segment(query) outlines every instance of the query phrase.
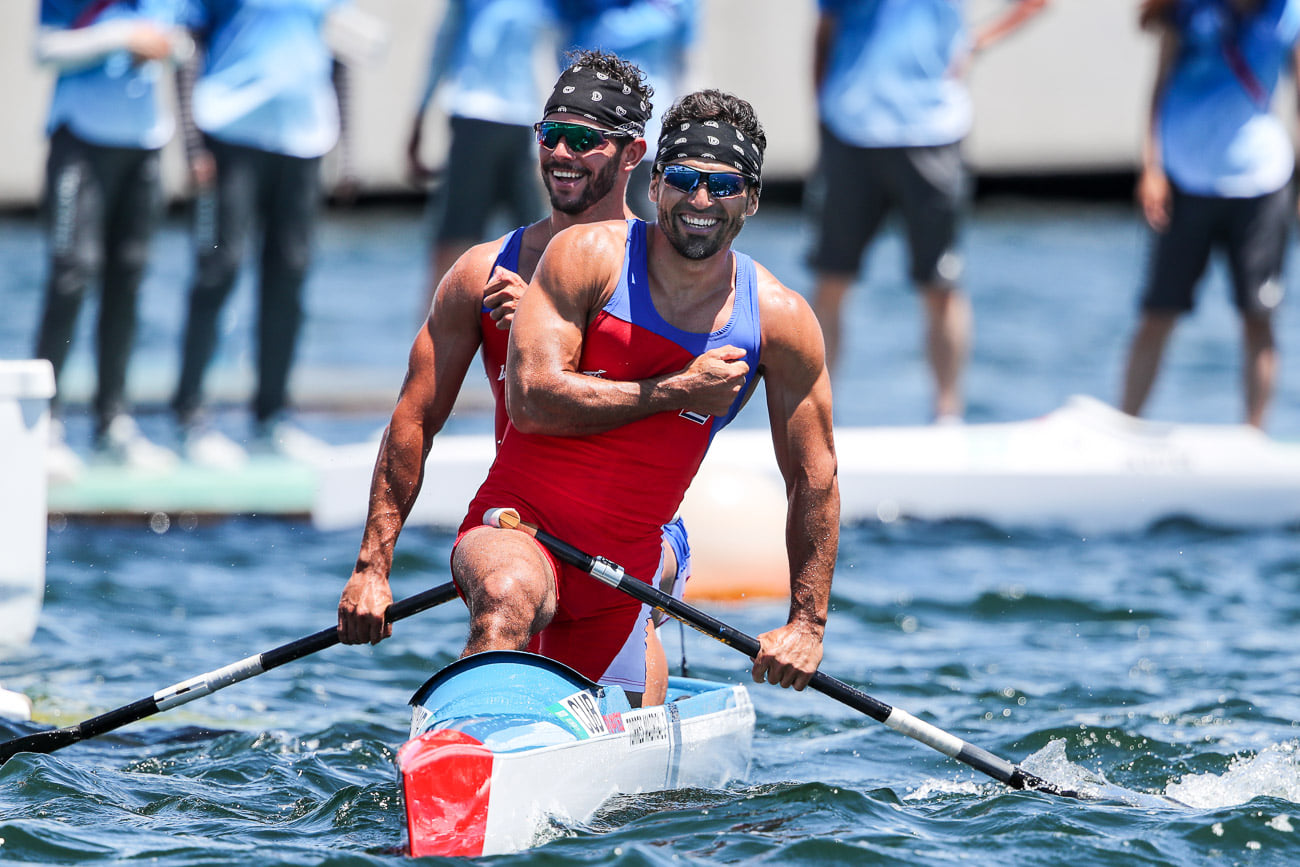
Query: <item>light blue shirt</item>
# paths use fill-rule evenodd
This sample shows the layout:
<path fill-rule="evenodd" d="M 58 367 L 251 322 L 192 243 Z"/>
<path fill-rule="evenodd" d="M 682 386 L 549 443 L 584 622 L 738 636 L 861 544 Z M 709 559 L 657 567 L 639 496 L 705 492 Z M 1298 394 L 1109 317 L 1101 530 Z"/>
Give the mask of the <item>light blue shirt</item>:
<path fill-rule="evenodd" d="M 128 51 L 119 49 L 93 65 L 61 72 L 55 83 L 47 125 L 47 135 L 64 125 L 80 139 L 100 146 L 159 149 L 172 137 L 175 127 L 173 114 L 159 99 L 157 82 L 171 67 L 159 61 L 136 63 Z M 68 29 L 117 21 L 139 20 L 167 30 L 179 22 L 183 0 L 145 0 L 110 3 L 90 18 L 93 0 L 42 0 L 39 15 L 40 25 L 45 28 Z"/>
<path fill-rule="evenodd" d="M 843 142 L 861 147 L 933 146 L 951 144 L 965 137 L 972 125 L 972 108 L 968 88 L 952 71 L 971 48 L 963 16 L 964 0 L 819 0 L 822 13 L 836 18 L 836 34 L 829 51 L 825 76 L 819 96 L 820 120 Z"/>
<path fill-rule="evenodd" d="M 586 9 L 586 14 L 572 14 L 571 28 L 564 47 L 596 48 L 611 52 L 637 65 L 646 75 L 646 81 L 653 89 L 654 114 L 646 126 L 645 137 L 649 145 L 645 159 L 654 160 L 663 114 L 683 92 L 681 79 L 687 55 L 697 35 L 699 0 L 609 0 L 601 4 L 589 1 L 580 5 Z"/>
<path fill-rule="evenodd" d="M 545 97 L 535 75 L 535 55 L 540 39 L 553 23 L 550 5 L 542 0 L 450 0 L 436 37 L 420 108 L 424 109 L 441 88 L 442 106 L 448 115 L 528 127 L 540 119 Z"/>
<path fill-rule="evenodd" d="M 196 127 L 220 141 L 299 158 L 320 157 L 337 143 L 340 125 L 337 98 L 331 81 L 333 57 L 321 34 L 327 12 L 347 0 L 193 0 L 195 8 L 191 23 L 206 52 L 205 66 L 194 88 L 193 111 Z"/>
<path fill-rule="evenodd" d="M 1180 189 L 1193 194 L 1233 198 L 1254 197 L 1273 193 L 1286 185 L 1294 170 L 1294 149 L 1285 126 L 1271 111 L 1271 100 L 1283 70 L 1290 65 L 1292 49 L 1300 33 L 1300 0 L 1266 0 L 1261 11 L 1237 23 L 1226 10 L 1227 0 L 1185 0 L 1178 9 L 1176 21 L 1180 48 L 1159 105 L 1158 130 L 1166 173 Z"/>

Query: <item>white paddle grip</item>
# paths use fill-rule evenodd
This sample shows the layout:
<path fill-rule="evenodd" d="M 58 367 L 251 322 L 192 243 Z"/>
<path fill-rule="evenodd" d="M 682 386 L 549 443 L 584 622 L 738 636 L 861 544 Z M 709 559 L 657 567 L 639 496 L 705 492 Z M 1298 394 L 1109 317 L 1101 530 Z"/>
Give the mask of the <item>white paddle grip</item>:
<path fill-rule="evenodd" d="M 884 724 L 891 728 L 939 751 L 950 757 L 956 757 L 965 744 L 963 740 L 928 723 L 898 708 L 893 708 Z"/>
<path fill-rule="evenodd" d="M 518 527 L 521 522 L 519 514 L 514 508 L 493 508 L 486 511 L 483 518 L 483 524 L 492 527 L 512 529 Z"/>
<path fill-rule="evenodd" d="M 260 653 L 208 673 L 171 686 L 154 694 L 153 698 L 160 712 L 207 695 L 215 691 L 263 672 Z"/>

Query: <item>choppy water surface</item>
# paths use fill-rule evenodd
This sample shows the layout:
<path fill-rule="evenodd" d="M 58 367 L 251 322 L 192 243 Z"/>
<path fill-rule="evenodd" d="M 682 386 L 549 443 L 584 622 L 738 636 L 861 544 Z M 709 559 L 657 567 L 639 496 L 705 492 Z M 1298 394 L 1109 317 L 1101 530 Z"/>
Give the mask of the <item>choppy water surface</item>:
<path fill-rule="evenodd" d="M 1294 626 L 1300 619 L 1300 556 L 1294 530 L 1232 533 L 1174 522 L 1100 538 L 979 525 L 902 523 L 849 527 L 843 536 L 824 670 L 1048 779 L 1105 795 L 1088 803 L 1006 788 L 819 695 L 752 686 L 759 724 L 751 777 L 723 791 L 676 792 L 616 802 L 585 826 L 562 828 L 540 849 L 489 860 L 505 864 L 803 863 L 1288 864 L 1300 860 L 1300 679 Z M 333 648 L 144 722 L 46 756 L 19 756 L 0 768 L 0 862 L 79 864 L 400 864 L 403 820 L 391 758 L 408 725 L 405 702 L 426 676 L 458 655 L 465 633 L 464 609 L 454 602 L 406 621 L 379 648 Z M 140 525 L 72 525 L 50 532 L 46 606 L 32 647 L 0 658 L 0 681 L 33 697 L 40 723 L 66 725 L 142 697 L 162 687 L 330 625 L 360 533 L 322 533 L 292 522 L 240 519 L 155 531 Z M 967 238 L 979 333 L 971 374 L 972 420 L 1005 420 L 1042 414 L 1076 391 L 1113 399 L 1145 246 L 1127 208 L 1032 205 L 984 207 Z M 331 219 L 314 285 L 303 364 L 340 364 L 401 373 L 423 259 L 414 213 L 370 211 Z M 840 421 L 855 424 L 922 422 L 927 404 L 914 300 L 900 278 L 901 248 L 890 238 L 871 262 L 873 289 L 854 298 L 850 362 L 836 389 Z M 1151 412 L 1164 418 L 1225 422 L 1238 417 L 1236 330 L 1216 275 L 1198 315 L 1180 332 Z M 0 323 L 0 355 L 24 355 L 38 308 L 39 243 L 26 220 L 6 217 L 0 232 L 0 297 L 13 314 Z M 183 226 L 169 227 L 148 285 L 141 365 L 171 366 L 185 270 Z M 774 208 L 745 230 L 750 250 L 793 286 L 805 290 L 799 215 Z M 450 533 L 415 529 L 402 536 L 393 585 L 401 597 L 446 580 Z M 744 658 L 696 633 L 667 629 L 669 659 L 685 651 L 693 674 L 738 682 L 748 675 Z M 752 634 L 780 623 L 785 605 L 767 602 L 708 609 Z M 306 417 L 314 432 L 340 443 L 373 431 L 382 417 Z M 1298 391 L 1284 380 L 1272 428 L 1281 437 L 1300 431 Z M 246 308 L 236 299 L 227 364 L 238 358 Z M 1300 351 L 1289 311 L 1279 325 L 1284 354 Z M 459 427 L 487 426 L 486 418 L 459 418 Z"/>

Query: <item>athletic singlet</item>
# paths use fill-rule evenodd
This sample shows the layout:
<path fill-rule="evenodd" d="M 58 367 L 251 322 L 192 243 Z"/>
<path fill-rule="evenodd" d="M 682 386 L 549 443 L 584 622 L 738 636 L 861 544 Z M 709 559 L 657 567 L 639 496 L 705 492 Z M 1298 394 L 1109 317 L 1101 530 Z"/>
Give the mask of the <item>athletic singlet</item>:
<path fill-rule="evenodd" d="M 505 405 L 505 369 L 509 331 L 500 329 L 490 315 L 490 309 L 484 304 L 481 311 L 482 359 L 494 400 L 495 410 L 495 444 L 499 448 L 505 433 L 508 417 Z M 519 270 L 519 260 L 526 226 L 514 230 L 506 239 L 493 263 L 493 272 L 498 265 L 516 274 Z"/>
<path fill-rule="evenodd" d="M 744 349 L 749 368 L 744 388 L 725 416 L 719 418 L 680 411 L 662 412 L 596 435 L 560 437 L 522 433 L 509 424 L 489 474 L 476 496 L 460 529 L 461 534 L 481 524 L 486 509 L 512 506 L 527 520 L 584 550 L 611 558 L 639 580 L 653 581 L 660 567 L 663 528 L 673 517 L 716 432 L 732 420 L 755 382 L 761 342 L 755 265 L 750 257 L 735 251 L 735 291 L 731 315 L 723 327 L 710 333 L 685 332 L 664 321 L 653 305 L 647 274 L 646 223 L 629 219 L 625 258 L 618 287 L 586 332 L 579 368 L 585 374 L 629 382 L 680 371 L 703 352 L 729 344 Z M 558 612 L 545 633 L 586 619 L 598 632 L 604 618 L 623 620 L 623 638 L 639 627 L 640 602 L 568 568 L 559 570 Z M 543 651 L 599 681 L 621 648 L 602 637 L 595 641 L 574 641 L 564 658 L 548 650 Z M 639 663 L 644 674 L 643 650 Z"/>

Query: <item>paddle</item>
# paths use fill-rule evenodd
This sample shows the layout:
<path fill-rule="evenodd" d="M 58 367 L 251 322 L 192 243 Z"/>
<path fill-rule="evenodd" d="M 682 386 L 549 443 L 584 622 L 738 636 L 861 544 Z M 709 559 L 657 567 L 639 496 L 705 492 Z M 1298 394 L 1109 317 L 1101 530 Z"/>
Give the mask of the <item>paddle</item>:
<path fill-rule="evenodd" d="M 99 735 L 191 701 L 284 664 L 318 652 L 339 642 L 337 626 L 332 626 L 313 634 L 168 687 L 152 695 L 71 726 L 35 733 L 0 743 L 0 765 L 19 752 L 48 753 Z M 449 582 L 392 604 L 387 613 L 388 622 L 395 622 L 456 598 L 455 584 Z"/>
<path fill-rule="evenodd" d="M 892 707 L 819 670 L 809 683 L 812 688 L 890 727 L 1015 789 L 1029 789 L 1076 799 L 1090 799 L 1085 794 L 1056 786 L 1010 762 L 897 708 Z M 484 523 L 491 526 L 521 530 L 533 536 L 559 559 L 586 572 L 602 582 L 670 615 L 703 633 L 742 652 L 752 659 L 761 651 L 760 641 L 649 585 L 626 575 L 623 567 L 603 557 L 589 555 L 541 529 L 522 522 L 515 509 L 490 509 L 484 516 Z"/>

